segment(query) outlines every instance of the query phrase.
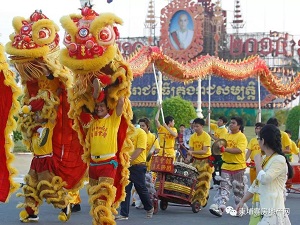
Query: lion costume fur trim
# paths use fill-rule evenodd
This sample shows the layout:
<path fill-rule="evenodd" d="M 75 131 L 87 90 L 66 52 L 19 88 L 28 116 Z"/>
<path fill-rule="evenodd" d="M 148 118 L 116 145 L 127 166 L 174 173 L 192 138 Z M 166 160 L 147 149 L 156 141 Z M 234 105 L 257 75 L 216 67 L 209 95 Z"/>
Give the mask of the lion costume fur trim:
<path fill-rule="evenodd" d="M 54 207 L 62 209 L 66 207 L 70 199 L 70 198 L 64 188 L 66 183 L 62 181 L 62 178 L 58 176 L 53 176 L 50 182 L 46 180 L 42 180 L 37 182 L 33 180 L 29 174 L 24 177 L 25 184 L 22 189 L 23 193 L 17 193 L 16 197 L 25 197 L 25 202 L 17 205 L 17 208 L 24 208 L 29 207 L 33 210 L 35 215 L 37 215 L 39 206 L 43 204 L 43 199 L 45 199 L 48 204 L 53 204 Z"/>
<path fill-rule="evenodd" d="M 112 182 L 108 182 L 102 181 L 98 184 L 94 186 L 88 185 L 87 187 L 87 191 L 89 196 L 89 203 L 91 206 L 90 215 L 92 216 L 93 220 L 93 224 L 113 225 L 117 224 L 115 223 L 113 214 L 117 214 L 117 209 L 113 207 L 114 197 L 116 193 L 116 189 L 113 185 L 113 178 L 112 180 L 111 178 Z"/>
<path fill-rule="evenodd" d="M 18 183 L 14 182 L 13 177 L 17 175 L 17 170 L 11 166 L 11 164 L 14 160 L 14 156 L 10 152 L 14 145 L 14 143 L 11 139 L 11 133 L 17 128 L 17 124 L 14 118 L 14 115 L 16 115 L 20 109 L 20 104 L 18 100 L 17 101 L 18 98 L 21 94 L 21 90 L 17 85 L 15 79 L 15 74 L 10 70 L 4 54 L 4 48 L 0 43 L 0 72 L 1 70 L 4 76 L 4 84 L 9 87 L 11 88 L 13 94 L 12 98 L 12 104 L 11 108 L 9 112 L 8 119 L 6 123 L 5 132 L 4 130 L 5 142 L 5 154 L 7 159 L 6 162 L 7 167 L 9 172 L 9 176 L 10 190 L 6 200 L 7 202 L 10 196 L 10 195 L 18 189 L 20 185 Z"/>
<path fill-rule="evenodd" d="M 33 97 L 28 100 L 28 104 L 31 100 L 43 99 L 45 103 L 42 110 L 41 111 L 41 117 L 46 119 L 55 121 L 57 115 L 56 108 L 59 104 L 59 98 L 52 93 L 52 92 L 45 90 L 39 90 L 37 96 Z M 23 140 L 23 142 L 27 148 L 31 151 L 31 140 L 33 133 L 33 128 L 38 127 L 36 126 L 40 126 L 43 124 L 36 123 L 33 118 L 35 112 L 31 112 L 25 116 L 24 115 L 19 117 L 18 122 L 19 124 L 19 128 L 22 134 Z"/>
<path fill-rule="evenodd" d="M 194 202 L 198 201 L 202 207 L 203 206 L 206 205 L 208 199 L 207 199 L 209 194 L 210 182 L 212 178 L 212 174 L 214 170 L 214 168 L 210 166 L 208 162 L 204 160 L 203 160 L 199 163 L 197 160 L 194 164 L 194 165 L 197 170 L 199 174 L 197 178 L 197 183 L 195 187 L 195 191 L 192 202 Z"/>

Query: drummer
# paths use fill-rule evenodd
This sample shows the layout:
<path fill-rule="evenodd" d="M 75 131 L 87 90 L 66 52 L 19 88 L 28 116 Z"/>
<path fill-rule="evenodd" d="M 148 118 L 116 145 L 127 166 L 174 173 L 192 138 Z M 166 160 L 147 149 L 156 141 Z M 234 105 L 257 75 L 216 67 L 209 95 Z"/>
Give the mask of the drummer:
<path fill-rule="evenodd" d="M 266 124 L 262 123 L 259 122 L 255 124 L 255 131 L 256 137 L 252 138 L 249 143 L 247 149 L 246 157 L 246 161 L 250 158 L 250 165 L 249 163 L 250 171 L 250 183 L 252 184 L 253 182 L 256 178 L 256 168 L 254 164 L 254 156 L 257 154 L 261 154 L 261 149 L 257 139 L 261 128 Z"/>
<path fill-rule="evenodd" d="M 220 146 L 220 151 L 224 153 L 222 155 L 221 178 L 220 187 L 219 187 L 215 197 L 214 196 L 215 203 L 210 206 L 210 212 L 216 216 L 221 217 L 223 213 L 226 208 L 226 204 L 229 199 L 230 191 L 232 188 L 234 196 L 235 203 L 237 206 L 244 194 L 246 178 L 244 174 L 246 167 L 245 153 L 247 145 L 247 140 L 246 136 L 242 133 L 244 128 L 243 125 L 243 119 L 239 117 L 232 117 L 230 123 L 229 127 L 230 131 L 225 137 L 226 142 L 228 146 Z"/>
<path fill-rule="evenodd" d="M 178 135 L 177 130 L 174 126 L 175 124 L 174 118 L 172 116 L 168 116 L 164 118 L 165 122 L 163 125 L 160 124 L 159 119 L 160 111 L 162 110 L 162 106 L 160 103 L 158 106 L 158 110 L 155 117 L 155 122 L 158 132 L 160 146 L 160 150 L 158 154 L 160 156 L 172 157 L 174 162 L 176 157 L 175 148 L 175 142 Z"/>
<path fill-rule="evenodd" d="M 210 149 L 211 142 L 211 138 L 208 133 L 206 133 L 203 129 L 205 122 L 202 118 L 197 118 L 193 121 L 193 125 L 195 133 L 190 137 L 189 145 L 190 149 L 188 151 L 188 156 L 185 161 L 186 163 L 190 162 L 191 156 L 193 160 L 193 166 L 197 169 L 199 173 L 198 180 L 192 202 L 198 201 L 202 207 L 206 206 L 209 194 L 210 181 L 211 181 L 213 169 L 210 165 L 208 161 L 211 154 L 211 147 Z"/>
<path fill-rule="evenodd" d="M 209 132 L 208 132 L 211 137 L 213 141 L 224 138 L 224 137 L 228 132 L 226 125 L 228 121 L 226 117 L 224 116 L 220 116 L 218 119 L 217 124 L 213 123 L 210 123 L 210 127 L 211 131 Z M 206 119 L 206 124 L 208 124 L 208 116 Z M 212 131 L 214 132 L 211 132 Z"/>
<path fill-rule="evenodd" d="M 224 116 L 220 116 L 218 119 L 217 124 L 213 123 L 210 123 L 210 128 L 212 130 L 208 132 L 208 133 L 214 142 L 220 139 L 224 139 L 225 136 L 228 132 L 226 125 L 228 121 L 226 117 Z M 214 165 L 215 169 L 212 175 L 213 177 L 213 185 L 217 185 L 218 186 L 220 185 L 220 181 L 216 179 L 215 180 L 216 174 L 217 171 L 221 176 L 221 163 L 215 163 Z M 215 159 L 216 162 L 220 162 L 221 160 L 221 155 L 213 155 Z M 208 124 L 208 116 L 206 119 L 206 124 Z M 213 187 L 210 188 L 213 189 Z M 211 132 L 212 131 L 214 132 Z"/>

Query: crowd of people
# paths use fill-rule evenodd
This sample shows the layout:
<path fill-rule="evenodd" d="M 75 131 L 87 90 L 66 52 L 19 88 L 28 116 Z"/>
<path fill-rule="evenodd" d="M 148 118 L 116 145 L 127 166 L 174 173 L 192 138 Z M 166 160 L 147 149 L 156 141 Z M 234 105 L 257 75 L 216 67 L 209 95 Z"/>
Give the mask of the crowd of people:
<path fill-rule="evenodd" d="M 259 204 L 253 205 L 251 209 L 258 207 L 261 213 L 254 221 L 251 215 L 250 224 L 290 224 L 288 216 L 284 210 L 285 209 L 286 181 L 293 176 L 293 170 L 290 164 L 291 160 L 290 155 L 299 155 L 298 147 L 293 142 L 288 135 L 291 135 L 290 131 L 280 131 L 278 127 L 278 120 L 275 118 L 270 118 L 265 124 L 261 122 L 257 122 L 254 129 L 255 137 L 248 142 L 247 138 L 244 133 L 244 123 L 242 118 L 237 116 L 230 117 L 230 120 L 223 116 L 219 117 L 216 123 L 209 123 L 207 119 L 196 118 L 189 121 L 190 126 L 186 128 L 184 124 L 180 124 L 178 134 L 175 126 L 175 122 L 173 116 L 166 116 L 163 125 L 159 121 L 159 116 L 161 107 L 160 105 L 155 118 L 155 123 L 157 127 L 159 145 L 155 144 L 155 151 L 150 151 L 157 139 L 153 140 L 147 142 L 146 154 L 157 154 L 172 157 L 176 161 L 185 163 L 197 169 L 199 174 L 192 202 L 198 201 L 201 207 L 205 207 L 209 197 L 209 193 L 211 189 L 215 189 L 216 193 L 213 199 L 213 204 L 209 205 L 209 210 L 212 215 L 220 217 L 225 213 L 230 194 L 233 193 L 236 210 L 235 216 L 242 216 L 250 211 L 246 203 L 249 199 L 253 197 L 253 203 L 258 199 Z M 145 131 L 149 133 L 150 125 L 150 120 L 146 118 L 142 118 L 140 123 L 141 127 L 148 127 Z M 147 218 L 152 217 L 149 204 L 144 200 L 144 209 L 147 210 Z M 124 213 L 121 208 L 121 215 L 116 219 L 128 219 L 128 214 Z M 215 144 L 219 145 L 218 146 L 220 154 L 213 152 L 211 147 Z M 249 182 L 245 173 L 247 166 L 250 170 L 250 180 Z M 267 209 L 275 213 L 264 214 L 261 209 Z M 205 125 L 209 125 L 210 128 L 208 132 L 204 130 Z M 144 172 L 152 173 L 145 166 Z M 146 119 L 148 125 L 144 125 Z M 130 203 L 127 199 L 127 207 Z M 128 189 L 127 194 L 131 195 Z M 149 196 L 150 190 L 147 191 Z"/>

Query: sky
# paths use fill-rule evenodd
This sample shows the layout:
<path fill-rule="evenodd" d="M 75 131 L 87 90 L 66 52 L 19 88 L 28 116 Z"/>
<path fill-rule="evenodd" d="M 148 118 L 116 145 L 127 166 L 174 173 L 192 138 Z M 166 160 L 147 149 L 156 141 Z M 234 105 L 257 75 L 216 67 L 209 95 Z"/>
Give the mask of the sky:
<path fill-rule="evenodd" d="M 240 30 L 241 33 L 248 32 L 267 32 L 271 31 L 287 32 L 296 36 L 296 40 L 300 40 L 300 28 L 298 24 L 300 20 L 300 0 L 240 0 L 242 13 L 245 24 L 244 28 Z M 79 13 L 80 4 L 80 0 L 9 0 L 0 10 L 0 43 L 4 44 L 9 41 L 8 36 L 13 31 L 11 23 L 14 16 L 22 16 L 28 18 L 35 9 L 41 9 L 43 13 L 55 22 L 60 26 L 59 20 L 62 16 L 74 13 Z M 144 28 L 144 23 L 147 13 L 148 4 L 149 0 L 114 0 L 109 5 L 106 0 L 92 0 L 94 8 L 97 12 L 110 12 L 114 13 L 123 19 L 124 23 L 119 29 L 121 37 L 129 37 L 144 36 L 147 34 Z M 233 19 L 234 0 L 221 0 L 222 9 L 227 10 L 229 24 Z M 159 22 L 160 10 L 168 4 L 169 0 L 155 0 L 156 15 L 158 24 L 156 34 L 159 33 L 160 26 Z M 233 30 L 228 23 L 228 32 L 232 34 Z M 60 34 L 63 34 L 62 27 Z M 212 0 L 214 3 L 216 0 Z"/>
<path fill-rule="evenodd" d="M 245 24 L 244 28 L 239 31 L 240 33 L 255 32 L 267 32 L 271 31 L 286 32 L 293 35 L 296 42 L 300 39 L 300 28 L 299 24 L 300 18 L 300 0 L 240 0 L 242 13 Z M 56 23 L 61 29 L 60 33 L 61 41 L 64 33 L 59 21 L 62 16 L 75 13 L 79 14 L 80 0 L 10 0 L 0 8 L 0 43 L 5 45 L 9 40 L 9 35 L 13 32 L 12 23 L 13 16 L 21 16 L 27 18 L 37 9 L 41 9 L 45 15 Z M 106 0 L 92 0 L 94 10 L 99 13 L 104 12 L 111 12 L 122 18 L 124 22 L 123 26 L 118 27 L 121 37 L 130 37 L 145 36 L 147 33 L 144 27 L 144 23 L 146 18 L 149 0 L 114 0 L 109 5 Z M 227 33 L 233 33 L 234 31 L 231 27 L 230 23 L 233 19 L 234 4 L 234 0 L 221 0 L 221 7 L 227 11 Z M 157 19 L 157 26 L 155 34 L 159 34 L 160 26 L 159 18 L 161 9 L 166 6 L 169 2 L 168 0 L 155 0 L 155 15 Z M 216 0 L 211 1 L 216 3 Z"/>

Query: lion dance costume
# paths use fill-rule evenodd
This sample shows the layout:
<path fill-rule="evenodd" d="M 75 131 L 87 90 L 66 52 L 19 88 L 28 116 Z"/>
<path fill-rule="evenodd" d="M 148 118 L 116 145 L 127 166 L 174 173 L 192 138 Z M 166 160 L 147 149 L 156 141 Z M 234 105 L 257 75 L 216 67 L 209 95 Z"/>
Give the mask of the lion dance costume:
<path fill-rule="evenodd" d="M 52 203 L 54 207 L 65 209 L 57 216 L 60 220 L 65 221 L 69 219 L 69 213 L 65 211 L 69 206 L 67 193 L 66 189 L 75 190 L 81 187 L 86 171 L 86 164 L 80 159 L 83 153 L 83 149 L 78 138 L 77 132 L 72 129 L 73 124 L 73 120 L 69 119 L 67 114 L 70 107 L 66 97 L 68 97 L 67 90 L 72 84 L 72 72 L 58 62 L 59 50 L 59 43 L 58 26 L 41 12 L 36 10 L 28 19 L 21 17 L 15 17 L 13 20 L 13 26 L 15 31 L 10 37 L 10 42 L 6 44 L 6 50 L 10 57 L 11 61 L 19 73 L 21 78 L 21 82 L 24 89 L 23 105 L 18 122 L 22 135 L 24 144 L 32 151 L 34 155 L 29 173 L 25 178 L 25 184 L 23 188 L 23 192 L 17 195 L 25 197 L 25 202 L 17 206 L 26 208 L 20 214 L 20 221 L 29 223 L 30 219 L 38 221 L 38 208 L 42 203 L 44 198 L 47 203 Z M 44 124 L 37 121 L 35 117 L 43 118 L 47 123 Z"/>
<path fill-rule="evenodd" d="M 132 117 L 132 111 L 129 99 L 132 76 L 131 70 L 121 55 L 115 42 L 119 36 L 118 30 L 115 24 L 121 24 L 122 20 L 113 14 L 109 13 L 97 14 L 87 2 L 81 9 L 81 15 L 72 15 L 62 17 L 60 21 L 65 30 L 64 45 L 67 47 L 61 51 L 60 59 L 61 63 L 69 68 L 73 71 L 75 83 L 72 89 L 72 95 L 69 96 L 69 101 L 71 105 L 69 116 L 75 120 L 74 129 L 78 131 L 79 138 L 85 150 L 84 160 L 93 167 L 93 161 L 91 158 L 90 145 L 89 140 L 85 141 L 88 129 L 95 120 L 93 114 L 96 102 L 100 102 L 106 99 L 108 108 L 115 111 L 119 97 L 124 97 L 124 103 L 120 126 L 119 127 L 117 141 L 118 149 L 116 154 L 117 170 L 115 179 L 107 177 L 103 173 L 97 180 L 90 177 L 88 188 L 89 202 L 91 206 L 90 214 L 92 215 L 94 225 L 107 225 L 116 224 L 113 215 L 117 213 L 120 202 L 124 200 L 125 196 L 125 187 L 128 183 L 129 171 L 129 153 L 133 147 L 128 135 L 133 133 L 134 129 L 130 121 Z M 100 165 L 99 166 L 104 167 L 107 165 Z"/>
<path fill-rule="evenodd" d="M 0 172 L 0 202 L 7 202 L 11 194 L 18 189 L 19 185 L 13 181 L 13 177 L 18 172 L 10 165 L 14 158 L 10 151 L 13 147 L 13 143 L 10 136 L 11 132 L 17 127 L 16 122 L 13 117 L 19 111 L 20 105 L 17 99 L 21 93 L 20 89 L 17 85 L 15 79 L 14 73 L 10 70 L 4 54 L 4 48 L 0 43 L 0 91 L 1 89 L 0 98 L 0 113 L 1 117 L 0 122 Z"/>
<path fill-rule="evenodd" d="M 199 174 L 197 178 L 197 183 L 195 188 L 195 192 L 193 197 L 192 202 L 194 202 L 198 201 L 203 208 L 207 205 L 208 197 L 209 199 L 210 182 L 212 178 L 212 174 L 214 170 L 214 168 L 209 164 L 208 159 L 203 159 L 201 160 L 197 159 L 199 160 L 194 160 L 193 164 L 192 164 L 197 170 Z"/>

